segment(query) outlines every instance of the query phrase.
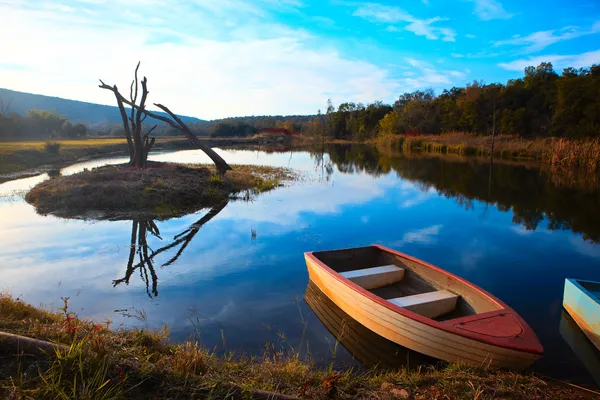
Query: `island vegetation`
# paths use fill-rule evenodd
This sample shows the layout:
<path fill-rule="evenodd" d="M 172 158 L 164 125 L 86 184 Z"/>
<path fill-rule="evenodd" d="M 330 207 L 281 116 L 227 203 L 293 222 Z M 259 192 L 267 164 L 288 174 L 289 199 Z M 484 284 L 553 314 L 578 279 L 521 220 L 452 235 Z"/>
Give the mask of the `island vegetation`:
<path fill-rule="evenodd" d="M 25 199 L 34 206 L 39 213 L 44 214 L 50 213 L 65 217 L 81 217 L 109 219 L 153 218 L 162 219 L 179 216 L 221 203 L 235 197 L 250 199 L 256 194 L 274 189 L 293 179 L 295 173 L 288 169 L 262 166 L 234 165 L 231 171 L 224 175 L 219 174 L 215 167 L 210 165 L 188 165 L 149 162 L 143 169 L 122 165 L 111 165 L 68 176 L 59 176 L 40 183 L 27 193 Z"/>

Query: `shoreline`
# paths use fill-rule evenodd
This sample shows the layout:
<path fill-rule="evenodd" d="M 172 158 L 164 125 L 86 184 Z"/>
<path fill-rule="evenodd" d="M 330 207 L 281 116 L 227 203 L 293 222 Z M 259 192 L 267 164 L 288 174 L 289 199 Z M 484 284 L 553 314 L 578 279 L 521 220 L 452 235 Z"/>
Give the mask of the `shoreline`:
<path fill-rule="evenodd" d="M 314 151 L 329 145 L 364 145 L 373 146 L 384 155 L 427 155 L 455 157 L 461 159 L 491 159 L 491 136 L 477 136 L 461 133 L 439 135 L 389 135 L 366 141 L 327 139 L 311 136 L 297 136 L 287 137 L 277 136 L 267 137 L 263 136 L 222 138 L 199 137 L 199 139 L 213 147 L 221 147 L 225 149 L 260 149 L 264 147 L 266 151 L 288 151 L 299 150 Z M 127 155 L 127 146 L 125 138 L 89 138 L 77 140 L 61 140 L 54 142 L 31 141 L 27 142 L 0 142 L 0 182 L 32 176 L 75 163 L 113 155 Z M 563 173 L 580 171 L 593 174 L 600 171 L 600 141 L 595 139 L 577 140 L 550 138 L 535 140 L 518 138 L 506 135 L 497 135 L 494 147 L 494 159 L 539 166 Z M 170 151 L 195 149 L 184 137 L 162 138 L 157 139 L 154 151 Z M 59 143 L 56 150 L 48 149 L 48 143 Z"/>
<path fill-rule="evenodd" d="M 70 310 L 68 297 L 58 313 L 41 309 L 0 293 L 0 331 L 10 335 L 0 335 L 0 349 L 6 356 L 0 370 L 0 394 L 16 398 L 25 395 L 52 399 L 65 392 L 77 398 L 93 392 L 99 398 L 146 398 L 150 396 L 164 398 L 187 398 L 201 396 L 208 398 L 258 398 L 305 399 L 407 399 L 422 400 L 434 398 L 469 399 L 531 399 L 592 399 L 599 395 L 597 391 L 526 372 L 521 373 L 442 363 L 438 366 L 416 369 L 401 368 L 390 370 L 369 369 L 365 372 L 328 367 L 318 368 L 308 359 L 304 359 L 295 353 L 275 348 L 261 356 L 252 357 L 241 354 L 219 356 L 192 340 L 181 343 L 168 343 L 168 328 L 159 331 L 111 329 L 110 322 L 101 323 L 80 319 Z M 39 353 L 40 346 L 54 350 Z"/>
<path fill-rule="evenodd" d="M 89 138 L 76 140 L 0 142 L 0 183 L 10 180 L 28 177 L 66 166 L 75 163 L 105 157 L 109 155 L 128 155 L 128 148 L 125 138 Z M 269 141 L 264 138 L 215 138 L 199 137 L 200 140 L 209 144 L 214 147 L 221 146 L 225 147 L 232 146 L 266 146 L 280 143 L 275 139 Z M 157 138 L 156 144 L 152 151 L 168 151 L 196 149 L 185 137 L 163 138 Z M 56 148 L 49 147 L 49 144 L 59 144 Z"/>

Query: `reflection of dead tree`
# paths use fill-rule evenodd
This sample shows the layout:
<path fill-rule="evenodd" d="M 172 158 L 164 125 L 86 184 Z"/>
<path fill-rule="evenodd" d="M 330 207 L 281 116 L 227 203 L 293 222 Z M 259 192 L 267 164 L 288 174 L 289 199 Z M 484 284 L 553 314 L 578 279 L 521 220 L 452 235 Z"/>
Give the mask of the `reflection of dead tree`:
<path fill-rule="evenodd" d="M 129 284 L 131 277 L 136 270 L 139 270 L 140 276 L 146 286 L 146 290 L 149 297 L 158 296 L 157 286 L 158 280 L 154 265 L 154 258 L 158 255 L 175 247 L 180 246 L 176 254 L 161 266 L 161 268 L 173 264 L 180 256 L 204 224 L 208 222 L 223 210 L 228 202 L 226 202 L 214 207 L 205 215 L 199 220 L 184 231 L 174 237 L 173 242 L 155 251 L 148 252 L 149 247 L 146 238 L 148 232 L 162 240 L 157 225 L 152 221 L 133 221 L 131 240 L 131 246 L 128 263 L 125 275 L 122 279 L 113 280 L 113 287 L 123 283 Z M 134 265 L 136 253 L 139 255 L 139 262 Z M 150 289 L 150 281 L 153 283 Z"/>
<path fill-rule="evenodd" d="M 123 282 L 129 284 L 130 279 L 135 270 L 139 269 L 141 279 L 145 283 L 147 292 L 149 297 L 158 296 L 157 287 L 158 280 L 152 260 L 148 253 L 147 232 L 161 239 L 159 230 L 153 221 L 144 221 L 134 220 L 132 227 L 131 244 L 128 264 L 125 277 L 118 280 L 113 280 L 113 287 Z M 134 264 L 136 252 L 139 256 L 139 262 L 134 268 Z M 152 282 L 152 291 L 150 291 L 150 278 Z M 149 271 L 150 276 L 147 275 Z"/>

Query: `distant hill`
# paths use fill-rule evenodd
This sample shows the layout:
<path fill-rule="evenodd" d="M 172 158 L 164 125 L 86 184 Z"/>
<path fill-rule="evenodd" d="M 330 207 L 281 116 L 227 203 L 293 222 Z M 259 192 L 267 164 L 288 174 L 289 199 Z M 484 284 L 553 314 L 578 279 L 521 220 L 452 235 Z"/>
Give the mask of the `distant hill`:
<path fill-rule="evenodd" d="M 110 106 L 97 104 L 42 95 L 21 92 L 0 88 L 0 99 L 6 104 L 10 101 L 10 107 L 9 112 L 13 112 L 22 115 L 26 115 L 30 109 L 47 110 L 54 110 L 58 113 L 66 116 L 73 121 L 85 121 L 90 124 L 113 123 L 121 123 L 121 118 L 119 110 L 117 106 Z M 205 121 L 194 117 L 180 116 L 183 122 L 192 124 L 204 122 Z M 165 113 L 157 112 L 157 114 L 167 116 Z"/>

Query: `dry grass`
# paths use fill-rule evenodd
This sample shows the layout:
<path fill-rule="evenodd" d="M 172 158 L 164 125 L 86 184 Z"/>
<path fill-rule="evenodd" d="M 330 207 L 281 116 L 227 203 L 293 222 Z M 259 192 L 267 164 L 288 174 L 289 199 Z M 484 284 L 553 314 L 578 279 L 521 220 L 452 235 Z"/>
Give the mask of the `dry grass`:
<path fill-rule="evenodd" d="M 64 140 L 53 141 L 54 146 L 48 146 L 48 142 L 41 141 L 23 142 L 0 142 L 0 174 L 12 174 L 25 170 L 46 165 L 62 165 L 68 162 L 73 162 L 81 158 L 116 152 L 124 152 L 128 149 L 125 139 L 113 139 Z"/>
<path fill-rule="evenodd" d="M 28 202 L 34 205 L 39 213 L 44 214 L 50 213 L 68 217 L 89 216 L 93 214 L 94 218 L 129 219 L 131 216 L 164 219 L 192 212 L 202 208 L 217 205 L 240 194 L 242 198 L 249 199 L 255 194 L 271 190 L 294 178 L 295 174 L 290 169 L 255 166 L 236 166 L 224 176 L 218 175 L 212 166 L 189 166 L 174 164 L 150 162 L 147 168 L 137 168 L 124 165 L 106 166 L 68 176 L 60 176 L 43 182 L 35 186 L 25 197 Z"/>
<path fill-rule="evenodd" d="M 600 139 L 577 140 L 559 139 L 554 139 L 545 147 L 542 153 L 542 157 L 547 163 L 556 168 L 575 169 L 579 168 L 584 169 L 592 173 L 598 171 L 600 164 Z"/>
<path fill-rule="evenodd" d="M 553 167 L 575 170 L 579 169 L 591 172 L 598 171 L 600 164 L 600 139 L 588 139 L 584 140 L 549 138 L 530 140 L 511 135 L 497 135 L 494 142 L 494 156 L 501 159 L 538 160 Z M 423 135 L 412 137 L 401 135 L 390 135 L 377 138 L 375 143 L 379 149 L 384 151 L 421 152 L 444 154 L 469 155 L 490 157 L 492 149 L 492 136 L 480 136 L 457 132 L 439 135 Z"/>
<path fill-rule="evenodd" d="M 6 175 L 18 173 L 26 170 L 50 165 L 57 167 L 74 162 L 82 158 L 95 157 L 115 153 L 127 154 L 127 144 L 125 138 L 90 138 L 77 140 L 61 140 L 51 141 L 57 145 L 48 149 L 46 141 L 0 142 L 0 175 Z M 153 149 L 189 149 L 193 147 L 185 137 L 166 137 L 157 139 Z M 207 142 L 211 145 L 235 145 L 238 141 L 229 139 L 211 138 L 201 137 L 200 139 Z M 251 139 L 243 139 L 242 143 L 251 142 Z"/>
<path fill-rule="evenodd" d="M 389 135 L 378 138 L 375 143 L 382 151 L 390 150 L 408 152 L 427 152 L 431 153 L 481 156 L 489 157 L 491 153 L 492 141 L 491 136 L 480 136 L 463 133 L 448 133 L 441 135 L 422 135 L 413 137 L 400 135 Z M 494 142 L 494 157 L 509 159 L 540 159 L 543 151 L 551 139 L 527 140 L 511 135 L 497 135 Z"/>
<path fill-rule="evenodd" d="M 533 375 L 455 365 L 420 370 L 370 371 L 337 370 L 333 368 L 317 369 L 307 360 L 301 360 L 297 355 L 282 351 L 271 351 L 261 357 L 227 356 L 220 357 L 191 341 L 176 345 L 165 343 L 169 331 L 121 330 L 110 330 L 109 323 L 99 324 L 79 319 L 70 311 L 67 300 L 59 313 L 44 311 L 7 296 L 0 295 L 0 330 L 65 344 L 70 347 L 42 359 L 16 355 L 15 349 L 1 347 L 3 362 L 0 368 L 0 397 L 9 399 L 58 398 L 114 399 L 129 398 L 137 399 L 148 398 L 182 399 L 199 398 L 245 398 L 258 390 L 265 390 L 297 396 L 304 399 L 393 399 L 397 393 L 407 393 L 410 399 L 594 399 L 596 394 L 551 381 L 545 381 Z"/>

